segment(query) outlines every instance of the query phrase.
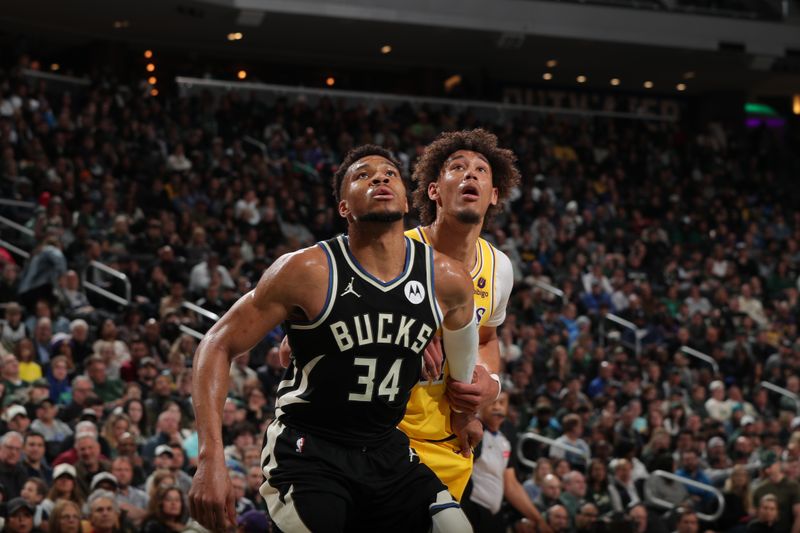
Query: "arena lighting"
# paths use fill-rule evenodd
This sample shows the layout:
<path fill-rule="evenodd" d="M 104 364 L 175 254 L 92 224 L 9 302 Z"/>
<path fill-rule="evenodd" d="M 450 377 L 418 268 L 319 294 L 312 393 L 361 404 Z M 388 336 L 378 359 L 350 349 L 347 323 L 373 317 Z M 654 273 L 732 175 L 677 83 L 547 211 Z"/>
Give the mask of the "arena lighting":
<path fill-rule="evenodd" d="M 687 80 L 692 79 L 695 77 L 695 72 L 693 71 L 688 71 L 683 74 L 683 78 Z"/>
<path fill-rule="evenodd" d="M 654 85 L 653 82 L 648 80 L 649 81 L 645 81 L 643 85 L 645 87 L 643 88 L 649 89 L 653 88 Z"/>
<path fill-rule="evenodd" d="M 392 52 L 392 46 L 388 44 L 384 45 L 383 45 L 380 50 L 382 54 L 386 55 Z"/>
<path fill-rule="evenodd" d="M 155 65 L 152 63 L 148 63 L 146 66 L 146 70 L 147 72 L 151 72 L 155 71 Z"/>
<path fill-rule="evenodd" d="M 127 20 L 117 20 L 113 22 L 113 27 L 116 29 L 122 29 L 127 28 L 130 26 L 130 22 Z"/>
<path fill-rule="evenodd" d="M 793 95 L 793 104 L 792 108 L 794 116 L 795 115 L 800 115 L 800 94 L 797 94 Z"/>
<path fill-rule="evenodd" d="M 752 115 L 756 115 L 778 117 L 779 115 L 775 109 L 770 106 L 765 104 L 757 103 L 750 102 L 745 104 L 744 109 L 747 114 Z"/>
<path fill-rule="evenodd" d="M 447 78 L 444 82 L 444 87 L 445 91 L 450 92 L 462 82 L 462 78 L 458 73 Z"/>
<path fill-rule="evenodd" d="M 325 81 L 326 85 L 330 87 L 334 86 L 336 82 L 336 81 L 334 77 L 328 77 Z"/>
<path fill-rule="evenodd" d="M 545 72 L 542 77 L 543 77 L 543 79 L 547 81 L 552 80 L 553 76 L 552 73 L 548 72 Z"/>
<path fill-rule="evenodd" d="M 153 53 L 152 50 L 146 50 L 144 53 L 144 57 L 147 59 L 149 59 L 153 57 Z"/>
<path fill-rule="evenodd" d="M 620 79 L 618 78 L 613 78 L 609 81 L 612 86 L 616 86 L 620 85 Z"/>
<path fill-rule="evenodd" d="M 244 70 L 239 70 L 237 73 L 237 78 L 241 80 L 242 80 L 246 79 L 247 75 L 247 72 Z"/>
<path fill-rule="evenodd" d="M 158 95 L 159 93 L 158 89 L 154 88 L 150 91 L 150 95 L 154 97 Z"/>
<path fill-rule="evenodd" d="M 51 71 L 57 71 L 60 69 L 60 65 L 57 63 L 52 63 L 50 66 Z"/>
<path fill-rule="evenodd" d="M 676 89 L 681 92 L 686 90 L 687 86 L 683 83 L 679 83 L 678 85 L 677 83 Z"/>
<path fill-rule="evenodd" d="M 234 33 L 229 33 L 226 38 L 230 41 L 237 41 L 243 39 L 243 34 L 240 32 L 232 32 Z"/>
<path fill-rule="evenodd" d="M 553 59 L 551 59 L 546 62 L 546 66 L 549 68 L 555 68 L 558 64 L 557 60 Z"/>
<path fill-rule="evenodd" d="M 157 82 L 157 78 L 154 76 L 152 76 L 148 78 L 148 83 L 151 85 L 155 85 Z"/>
<path fill-rule="evenodd" d="M 578 83 L 585 83 L 587 80 L 586 76 L 582 75 L 578 75 L 576 79 Z"/>

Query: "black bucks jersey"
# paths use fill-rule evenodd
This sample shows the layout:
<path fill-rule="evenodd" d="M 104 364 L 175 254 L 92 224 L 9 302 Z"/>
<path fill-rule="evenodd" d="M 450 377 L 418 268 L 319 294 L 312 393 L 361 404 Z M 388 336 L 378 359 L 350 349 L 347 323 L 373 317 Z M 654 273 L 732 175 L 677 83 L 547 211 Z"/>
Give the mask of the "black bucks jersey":
<path fill-rule="evenodd" d="M 348 445 L 375 445 L 388 437 L 402 419 L 411 390 L 420 378 L 423 351 L 441 324 L 442 316 L 434 293 L 433 248 L 406 237 L 405 267 L 398 278 L 384 283 L 363 269 L 350 251 L 346 235 L 318 244 L 327 255 L 329 276 L 326 302 L 320 314 L 310 322 L 287 321 L 286 328 L 294 358 L 277 392 L 276 417 L 286 424 L 302 431 Z"/>

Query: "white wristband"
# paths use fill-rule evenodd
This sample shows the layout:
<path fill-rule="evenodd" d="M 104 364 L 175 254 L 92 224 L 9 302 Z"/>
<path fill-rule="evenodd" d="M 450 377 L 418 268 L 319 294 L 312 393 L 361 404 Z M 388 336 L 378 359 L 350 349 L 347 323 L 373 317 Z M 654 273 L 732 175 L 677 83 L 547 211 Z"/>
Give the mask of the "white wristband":
<path fill-rule="evenodd" d="M 443 325 L 442 332 L 442 341 L 445 355 L 448 362 L 451 377 L 457 381 L 468 383 L 472 382 L 474 369 L 478 356 L 478 347 L 479 341 L 477 327 L 475 321 L 471 320 L 459 330 L 451 330 Z"/>
<path fill-rule="evenodd" d="M 502 382 L 500 376 L 495 373 L 490 373 L 490 377 L 497 382 L 498 386 L 498 391 L 496 397 L 494 401 L 496 401 L 499 397 L 502 392 Z"/>

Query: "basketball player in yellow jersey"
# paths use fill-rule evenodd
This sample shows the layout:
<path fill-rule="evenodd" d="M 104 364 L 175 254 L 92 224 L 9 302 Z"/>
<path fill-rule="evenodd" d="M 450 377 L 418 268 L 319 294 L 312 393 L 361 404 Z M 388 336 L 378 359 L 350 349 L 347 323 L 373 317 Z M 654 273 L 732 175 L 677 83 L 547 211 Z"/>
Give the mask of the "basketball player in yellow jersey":
<path fill-rule="evenodd" d="M 507 256 L 480 237 L 484 222 L 507 197 L 520 178 L 513 152 L 497 146 L 496 136 L 484 130 L 475 130 L 443 133 L 425 149 L 414 170 L 413 180 L 417 182 L 414 201 L 423 225 L 405 232 L 408 236 L 425 242 L 438 251 L 464 263 L 473 278 L 476 318 L 479 325 L 479 361 L 472 384 L 449 382 L 446 360 L 442 371 L 433 381 L 421 381 L 412 391 L 405 416 L 399 427 L 408 435 L 412 446 L 425 464 L 429 466 L 457 499 L 461 497 L 472 472 L 472 459 L 469 455 L 469 446 L 475 442 L 475 421 L 469 420 L 480 406 L 493 402 L 499 394 L 500 381 L 493 373 L 499 372 L 500 360 L 497 328 L 505 318 L 505 310 L 513 283 L 512 266 Z"/>

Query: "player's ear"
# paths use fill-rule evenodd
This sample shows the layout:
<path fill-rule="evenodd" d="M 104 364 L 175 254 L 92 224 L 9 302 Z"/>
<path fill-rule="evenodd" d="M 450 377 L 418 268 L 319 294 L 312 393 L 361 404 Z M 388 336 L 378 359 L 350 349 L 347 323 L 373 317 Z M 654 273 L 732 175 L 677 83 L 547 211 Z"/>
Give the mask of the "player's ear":
<path fill-rule="evenodd" d="M 498 204 L 499 198 L 499 191 L 497 187 L 493 187 L 492 189 L 492 193 L 490 202 L 492 206 L 494 206 Z"/>
<path fill-rule="evenodd" d="M 346 200 L 340 200 L 339 204 L 338 205 L 338 210 L 339 214 L 341 217 L 346 219 L 350 213 L 350 210 Z"/>
<path fill-rule="evenodd" d="M 435 201 L 439 200 L 439 189 L 438 182 L 434 181 L 428 184 L 428 196 L 430 200 Z"/>

